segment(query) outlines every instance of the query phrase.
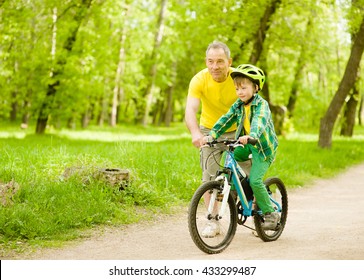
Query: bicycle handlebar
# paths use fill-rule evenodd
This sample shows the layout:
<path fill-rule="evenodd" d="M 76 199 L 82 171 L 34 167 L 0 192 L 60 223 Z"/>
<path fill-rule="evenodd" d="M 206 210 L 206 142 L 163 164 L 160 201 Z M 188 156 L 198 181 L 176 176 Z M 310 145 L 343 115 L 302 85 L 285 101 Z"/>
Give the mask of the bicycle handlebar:
<path fill-rule="evenodd" d="M 225 140 L 214 140 L 210 142 L 208 142 L 205 144 L 211 147 L 215 144 L 217 144 L 222 143 L 228 146 L 229 145 L 234 144 L 232 145 L 236 145 L 240 144 L 239 140 L 223 139 Z M 252 138 L 248 138 L 248 143 L 254 145 L 258 142 L 258 139 Z"/>

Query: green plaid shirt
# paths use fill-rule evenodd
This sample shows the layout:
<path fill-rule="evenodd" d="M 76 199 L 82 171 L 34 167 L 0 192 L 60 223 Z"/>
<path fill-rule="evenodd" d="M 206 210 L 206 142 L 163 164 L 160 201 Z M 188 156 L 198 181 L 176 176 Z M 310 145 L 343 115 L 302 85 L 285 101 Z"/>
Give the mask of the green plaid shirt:
<path fill-rule="evenodd" d="M 275 131 L 270 109 L 267 101 L 257 94 L 256 94 L 251 104 L 251 111 L 250 120 L 251 126 L 249 135 L 254 138 L 258 139 L 257 148 L 258 146 L 259 153 L 263 154 L 265 159 L 269 156 L 274 155 L 278 145 L 278 140 Z M 235 138 L 238 139 L 238 137 L 244 135 L 243 123 L 245 118 L 244 103 L 239 98 L 230 108 L 228 112 L 217 121 L 211 130 L 210 135 L 215 139 L 219 138 L 223 133 L 235 123 L 236 123 L 238 128 L 236 132 Z"/>

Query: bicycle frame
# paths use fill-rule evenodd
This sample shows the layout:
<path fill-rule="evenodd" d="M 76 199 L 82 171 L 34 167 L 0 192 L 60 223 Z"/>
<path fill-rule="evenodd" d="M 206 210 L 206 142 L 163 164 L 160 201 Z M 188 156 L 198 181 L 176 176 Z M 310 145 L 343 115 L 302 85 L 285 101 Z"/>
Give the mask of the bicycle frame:
<path fill-rule="evenodd" d="M 227 201 L 228 195 L 231 189 L 236 189 L 238 195 L 241 202 L 243 206 L 243 216 L 252 216 L 252 209 L 253 201 L 248 201 L 247 199 L 239 178 L 246 178 L 247 176 L 243 169 L 239 165 L 235 159 L 232 151 L 229 150 L 224 152 L 226 154 L 223 171 L 218 172 L 226 175 L 220 175 L 214 180 L 218 181 L 223 180 L 224 182 L 224 188 L 222 193 L 224 194 L 222 205 L 220 209 L 219 216 L 222 217 L 226 208 Z M 213 202 L 215 197 L 213 196 L 210 202 L 209 209 L 209 213 L 210 213 L 211 201 Z M 234 186 L 230 186 L 229 182 L 232 182 Z"/>
<path fill-rule="evenodd" d="M 229 149 L 224 152 L 226 156 L 225 157 L 223 170 L 218 171 L 218 175 L 215 180 L 218 181 L 224 180 L 224 185 L 222 193 L 223 195 L 222 205 L 218 214 L 216 218 L 217 220 L 223 217 L 227 205 L 227 201 L 229 196 L 230 190 L 236 190 L 240 201 L 243 207 L 243 211 L 242 215 L 246 217 L 253 216 L 253 200 L 248 200 L 247 198 L 240 180 L 240 178 L 246 178 L 247 176 L 243 169 L 242 169 L 234 158 L 233 149 L 238 145 L 234 144 L 228 144 Z M 208 215 L 212 215 L 214 207 L 217 194 L 217 190 L 214 190 L 211 196 L 210 202 L 208 208 Z M 277 207 L 278 212 L 282 212 L 281 205 L 270 196 L 270 199 Z M 229 185 L 232 181 L 233 186 Z"/>

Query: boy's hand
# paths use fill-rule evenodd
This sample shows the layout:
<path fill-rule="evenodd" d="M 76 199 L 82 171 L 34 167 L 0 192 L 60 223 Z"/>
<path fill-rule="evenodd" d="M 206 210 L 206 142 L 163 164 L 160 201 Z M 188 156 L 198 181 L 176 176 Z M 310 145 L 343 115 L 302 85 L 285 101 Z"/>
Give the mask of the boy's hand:
<path fill-rule="evenodd" d="M 239 137 L 239 142 L 244 145 L 248 144 L 248 139 L 255 139 L 253 138 L 248 135 L 244 135 L 244 136 Z"/>

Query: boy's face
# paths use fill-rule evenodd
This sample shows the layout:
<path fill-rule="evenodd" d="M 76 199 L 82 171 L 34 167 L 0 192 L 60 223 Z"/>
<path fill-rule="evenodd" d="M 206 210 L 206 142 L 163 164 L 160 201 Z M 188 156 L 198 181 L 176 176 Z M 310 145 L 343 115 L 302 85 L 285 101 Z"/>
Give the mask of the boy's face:
<path fill-rule="evenodd" d="M 251 99 L 256 92 L 257 90 L 257 86 L 247 78 L 235 78 L 234 80 L 235 90 L 236 88 L 236 93 L 239 99 L 241 99 L 241 101 L 246 102 Z"/>

